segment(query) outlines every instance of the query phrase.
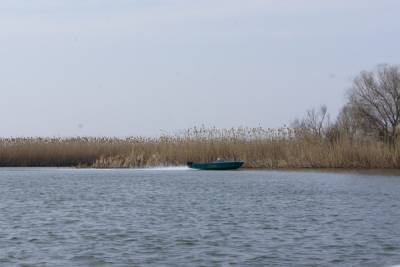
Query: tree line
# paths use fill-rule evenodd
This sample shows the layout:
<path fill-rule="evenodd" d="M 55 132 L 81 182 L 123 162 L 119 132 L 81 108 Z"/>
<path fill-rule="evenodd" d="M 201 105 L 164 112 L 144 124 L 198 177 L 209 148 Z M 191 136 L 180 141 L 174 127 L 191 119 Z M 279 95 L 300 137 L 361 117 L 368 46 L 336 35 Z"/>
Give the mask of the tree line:
<path fill-rule="evenodd" d="M 390 65 L 384 64 L 376 67 L 372 70 L 368 71 L 363 71 L 354 79 L 351 87 L 347 93 L 346 98 L 346 102 L 340 111 L 335 121 L 331 121 L 330 117 L 327 111 L 327 107 L 323 105 L 318 109 L 314 109 L 308 110 L 305 116 L 301 119 L 297 119 L 292 123 L 292 127 L 301 130 L 300 132 L 309 134 L 316 136 L 328 138 L 333 141 L 343 137 L 349 138 L 350 140 L 362 138 L 376 139 L 389 144 L 394 144 L 400 132 L 400 69 L 398 65 Z"/>

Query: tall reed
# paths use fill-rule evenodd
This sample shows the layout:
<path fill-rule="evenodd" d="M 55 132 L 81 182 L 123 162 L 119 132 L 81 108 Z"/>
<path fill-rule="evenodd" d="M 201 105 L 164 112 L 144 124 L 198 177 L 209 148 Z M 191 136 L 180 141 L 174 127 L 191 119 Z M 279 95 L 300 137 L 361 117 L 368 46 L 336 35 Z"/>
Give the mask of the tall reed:
<path fill-rule="evenodd" d="M 6 138 L 0 139 L 0 166 L 54 166 L 61 167 L 65 166 L 107 168 L 126 168 L 168 165 L 184 165 L 187 161 L 204 162 L 211 161 L 220 158 L 245 160 L 245 168 L 400 168 L 400 152 L 399 145 L 391 146 L 378 141 L 366 138 L 355 140 L 343 136 L 339 138 L 331 139 L 299 132 L 289 128 L 272 129 L 256 128 L 243 128 L 221 129 L 200 127 L 190 129 L 178 134 L 165 135 L 155 138 L 136 137 L 124 138 L 102 138 L 88 137 L 66 138 Z"/>

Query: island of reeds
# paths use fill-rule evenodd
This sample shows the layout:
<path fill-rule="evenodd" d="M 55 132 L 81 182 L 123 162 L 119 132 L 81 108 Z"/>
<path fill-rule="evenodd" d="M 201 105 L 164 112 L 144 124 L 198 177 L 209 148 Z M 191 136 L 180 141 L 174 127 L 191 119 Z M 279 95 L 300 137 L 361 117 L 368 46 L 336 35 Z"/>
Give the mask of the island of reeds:
<path fill-rule="evenodd" d="M 325 106 L 307 111 L 303 118 L 296 119 L 290 125 L 278 129 L 241 127 L 229 129 L 219 129 L 212 127 L 195 127 L 179 133 L 152 138 L 140 137 L 118 138 L 78 137 L 72 138 L 0 138 L 0 167 L 19 167 L 23 166 L 117 168 L 130 168 L 160 166 L 173 166 L 184 165 L 187 161 L 206 162 L 220 158 L 245 160 L 244 168 L 400 168 L 400 139 L 399 134 L 400 112 L 400 70 L 398 66 L 381 65 L 370 71 L 361 72 L 354 80 L 353 85 L 347 96 L 347 101 L 336 119 L 331 119 Z"/>

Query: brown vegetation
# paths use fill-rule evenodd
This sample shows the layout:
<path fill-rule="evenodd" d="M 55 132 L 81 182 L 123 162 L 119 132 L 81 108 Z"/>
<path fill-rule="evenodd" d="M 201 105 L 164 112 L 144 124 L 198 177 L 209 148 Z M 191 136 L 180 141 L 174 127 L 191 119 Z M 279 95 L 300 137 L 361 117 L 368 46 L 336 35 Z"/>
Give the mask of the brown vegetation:
<path fill-rule="evenodd" d="M 39 138 L 29 139 L 0 139 L 0 166 L 68 166 L 106 168 L 118 168 L 141 167 L 168 165 L 182 165 L 189 161 L 210 161 L 220 157 L 228 159 L 241 159 L 245 161 L 245 167 L 250 168 L 400 168 L 400 147 L 371 139 L 362 139 L 352 140 L 347 137 L 339 137 L 317 136 L 313 132 L 289 128 L 278 129 L 244 128 L 226 130 L 199 128 L 194 128 L 180 135 L 172 136 L 163 136 L 159 138 L 134 138 L 118 139 L 96 138 L 46 139 Z"/>
<path fill-rule="evenodd" d="M 219 158 L 244 160 L 246 168 L 400 168 L 400 145 L 398 133 L 400 118 L 400 69 L 396 66 L 383 65 L 370 72 L 362 72 L 354 81 L 353 86 L 349 93 L 347 101 L 335 122 L 331 122 L 326 106 L 308 111 L 304 118 L 295 120 L 290 128 L 286 127 L 279 129 L 249 128 L 226 129 L 206 128 L 194 128 L 177 135 L 168 135 L 157 138 L 144 138 L 140 137 L 120 139 L 116 138 L 71 138 L 67 139 L 47 138 L 0 138 L 0 166 L 72 166 L 106 168 L 120 168 L 168 165 L 184 165 L 187 161 L 206 162 Z"/>

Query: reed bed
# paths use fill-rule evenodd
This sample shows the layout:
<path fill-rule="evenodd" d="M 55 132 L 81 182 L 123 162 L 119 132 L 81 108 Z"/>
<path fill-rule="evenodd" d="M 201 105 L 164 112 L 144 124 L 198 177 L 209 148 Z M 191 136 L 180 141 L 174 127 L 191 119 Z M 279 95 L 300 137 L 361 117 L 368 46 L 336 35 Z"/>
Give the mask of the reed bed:
<path fill-rule="evenodd" d="M 355 140 L 342 136 L 333 139 L 321 136 L 317 136 L 285 127 L 280 129 L 246 128 L 218 129 L 201 127 L 190 129 L 178 134 L 165 135 L 155 138 L 136 137 L 122 138 L 102 138 L 88 137 L 66 138 L 6 138 L 0 139 L 0 166 L 5 167 L 16 166 L 81 167 L 106 168 L 132 168 L 158 166 L 173 166 L 184 165 L 187 161 L 202 162 L 212 161 L 218 158 L 244 160 L 246 168 L 396 168 L 400 168 L 400 146 L 396 144 L 390 145 L 371 139 L 359 139 Z"/>

